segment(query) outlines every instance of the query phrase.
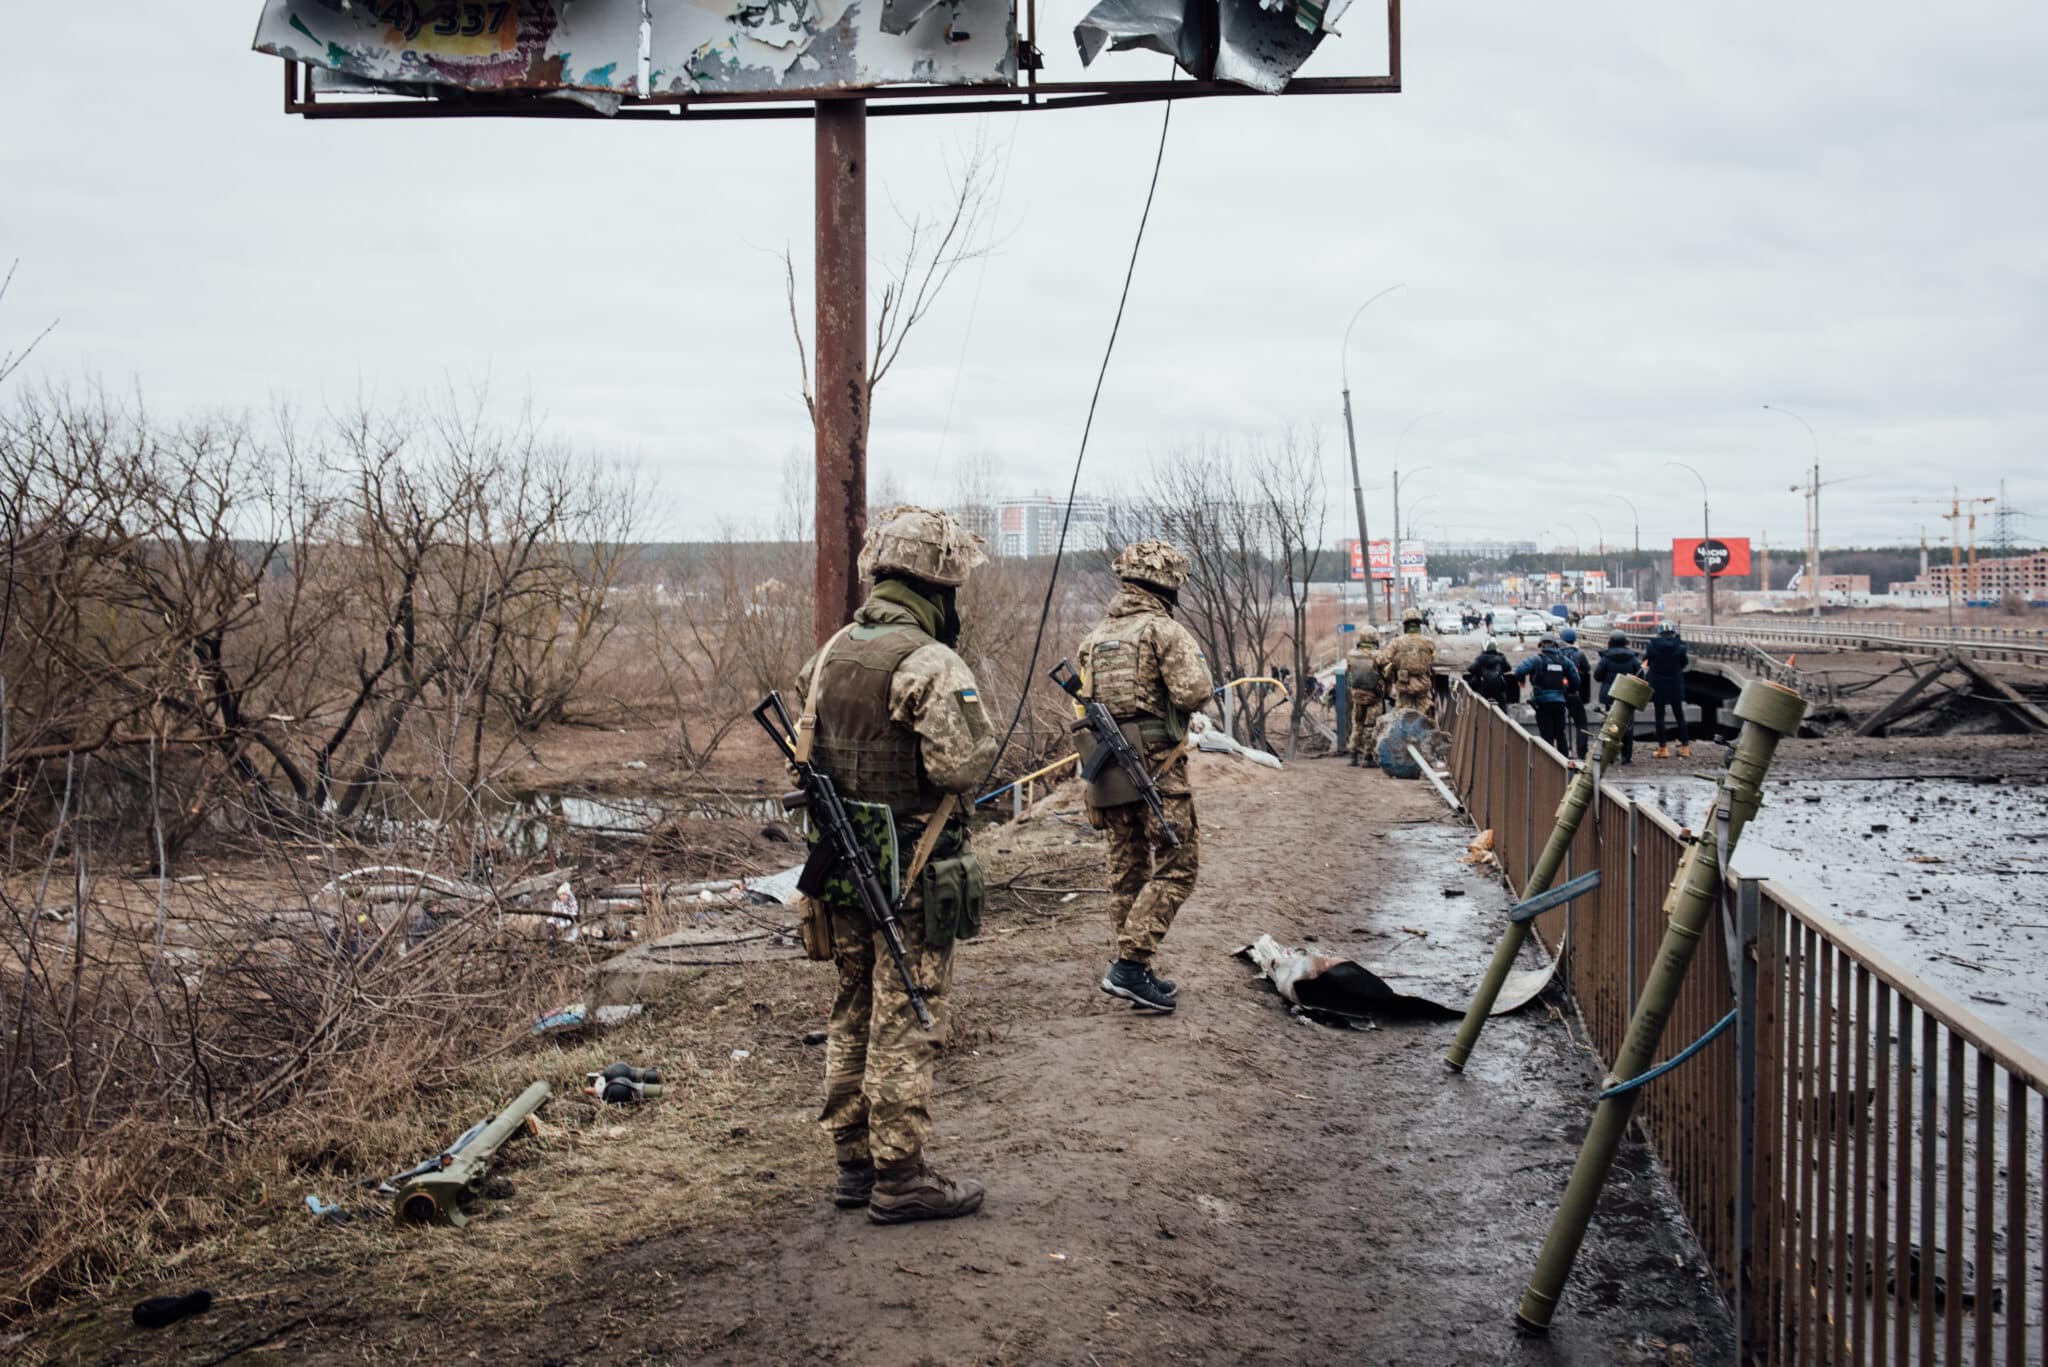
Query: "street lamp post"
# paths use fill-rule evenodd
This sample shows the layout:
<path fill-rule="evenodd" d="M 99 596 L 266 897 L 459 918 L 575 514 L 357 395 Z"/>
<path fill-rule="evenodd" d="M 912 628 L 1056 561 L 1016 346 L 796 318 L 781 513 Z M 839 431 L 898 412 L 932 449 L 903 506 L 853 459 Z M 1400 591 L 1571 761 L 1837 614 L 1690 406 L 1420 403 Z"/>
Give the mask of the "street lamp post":
<path fill-rule="evenodd" d="M 1631 563 L 1632 573 L 1632 586 L 1636 591 L 1639 603 L 1641 598 L 1640 557 L 1640 535 L 1639 516 L 1633 502 L 1624 495 L 1610 492 L 1604 496 L 1619 500 L 1630 508 L 1632 517 L 1632 534 L 1633 556 Z"/>
<path fill-rule="evenodd" d="M 1794 419 L 1807 429 L 1813 448 L 1813 461 L 1806 490 L 1807 518 L 1807 546 L 1806 575 L 1812 606 L 1812 617 L 1817 620 L 1821 614 L 1818 514 L 1821 488 L 1818 439 L 1813 427 L 1805 418 L 1790 410 L 1766 402 L 1763 408 Z"/>
<path fill-rule="evenodd" d="M 1710 508 L 1706 481 L 1695 468 L 1684 462 L 1666 460 L 1665 465 L 1683 469 L 1692 474 L 1699 483 L 1702 491 L 1703 539 L 1711 541 Z M 1714 596 L 1714 575 L 1706 573 L 1705 599 L 1708 625 L 1712 626 L 1715 621 Z"/>
<path fill-rule="evenodd" d="M 1377 625 L 1377 615 L 1373 600 L 1373 587 L 1370 558 L 1370 540 L 1353 423 L 1350 385 L 1348 379 L 1348 347 L 1352 330 L 1370 304 L 1405 286 L 1398 284 L 1376 293 L 1357 309 L 1347 326 L 1340 355 L 1340 369 L 1343 379 L 1343 407 L 1359 541 L 1359 551 L 1365 574 L 1364 580 L 1368 625 Z"/>
<path fill-rule="evenodd" d="M 1392 472 L 1393 530 L 1392 556 L 1396 582 L 1400 586 L 1403 602 L 1410 597 L 1409 588 L 1401 573 L 1401 512 L 1400 495 L 1401 477 L 1398 465 L 1398 449 L 1397 445 L 1396 464 Z M 1410 471 L 1410 480 L 1432 469 L 1429 464 Z"/>

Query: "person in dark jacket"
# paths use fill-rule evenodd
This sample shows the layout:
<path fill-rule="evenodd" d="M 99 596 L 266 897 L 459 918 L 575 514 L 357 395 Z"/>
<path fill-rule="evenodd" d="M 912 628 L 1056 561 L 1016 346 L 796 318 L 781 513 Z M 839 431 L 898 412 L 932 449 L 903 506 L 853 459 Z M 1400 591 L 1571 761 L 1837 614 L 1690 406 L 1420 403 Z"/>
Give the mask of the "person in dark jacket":
<path fill-rule="evenodd" d="M 1638 675 L 1642 672 L 1642 660 L 1630 646 L 1627 634 L 1616 632 L 1611 635 L 1593 674 L 1593 678 L 1599 685 L 1598 699 L 1604 710 L 1611 706 L 1612 685 L 1616 679 Z M 1622 737 L 1621 764 L 1632 764 L 1634 728 L 1632 724 Z"/>
<path fill-rule="evenodd" d="M 1483 649 L 1472 665 L 1464 673 L 1465 680 L 1479 697 L 1503 707 L 1509 706 L 1519 694 L 1519 686 L 1512 677 L 1512 665 L 1505 655 L 1498 650 L 1496 641 L 1489 636 Z"/>
<path fill-rule="evenodd" d="M 1562 652 L 1558 638 L 1545 635 L 1539 643 L 1539 652 L 1526 658 L 1514 672 L 1514 679 L 1529 678 L 1538 727 L 1542 739 L 1561 754 L 1567 754 L 1565 732 L 1567 703 L 1580 684 L 1575 663 Z"/>
<path fill-rule="evenodd" d="M 1591 694 L 1593 679 L 1592 664 L 1576 644 L 1578 632 L 1570 626 L 1560 631 L 1561 651 L 1574 665 L 1577 672 L 1577 686 L 1567 702 L 1566 713 L 1569 734 L 1578 759 L 1582 761 L 1588 756 L 1588 727 L 1587 704 Z"/>
<path fill-rule="evenodd" d="M 1656 759 L 1668 758 L 1670 753 L 1666 738 L 1665 715 L 1667 707 L 1673 713 L 1680 756 L 1690 758 L 1689 731 L 1685 715 L 1685 670 L 1689 662 L 1689 654 L 1674 622 L 1661 623 L 1645 654 L 1646 672 L 1653 691 L 1652 703 L 1657 747 L 1653 754 Z"/>

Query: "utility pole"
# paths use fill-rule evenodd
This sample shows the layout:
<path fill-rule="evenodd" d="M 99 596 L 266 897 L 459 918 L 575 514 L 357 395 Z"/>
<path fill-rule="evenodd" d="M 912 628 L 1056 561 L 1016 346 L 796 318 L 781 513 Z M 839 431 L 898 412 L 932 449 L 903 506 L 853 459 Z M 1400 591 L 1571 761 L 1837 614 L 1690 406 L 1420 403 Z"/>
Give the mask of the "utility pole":
<path fill-rule="evenodd" d="M 1368 625 L 1378 625 L 1374 602 L 1370 541 L 1352 415 L 1351 391 L 1348 379 L 1348 351 L 1349 337 L 1359 318 L 1371 304 L 1404 286 L 1396 284 L 1373 295 L 1355 311 L 1346 329 L 1340 359 L 1344 414 L 1359 540 L 1360 555 L 1364 570 L 1364 582 Z M 1393 547 L 1395 572 L 1398 576 L 1398 540 Z"/>
<path fill-rule="evenodd" d="M 1806 576 L 1811 602 L 1811 616 L 1817 621 L 1821 615 L 1819 540 L 1819 499 L 1822 486 L 1820 478 L 1820 456 L 1817 435 L 1809 422 L 1796 412 L 1766 403 L 1763 408 L 1792 418 L 1805 427 L 1812 443 L 1813 458 L 1806 490 L 1807 516 L 1807 541 Z"/>
<path fill-rule="evenodd" d="M 866 528 L 868 401 L 868 361 L 866 347 L 866 101 L 858 98 L 821 99 L 815 102 L 815 360 L 814 425 L 815 447 L 815 638 L 820 646 L 851 617 L 861 602 L 857 558 Z"/>
<path fill-rule="evenodd" d="M 1667 461 L 1667 465 L 1688 470 L 1700 484 L 1702 495 L 1703 540 L 1711 541 L 1710 505 L 1707 486 L 1703 476 L 1693 467 L 1683 462 Z M 1707 625 L 1712 626 L 1715 622 L 1714 587 L 1714 576 L 1703 567 L 1702 571 L 1706 581 L 1705 594 Z"/>

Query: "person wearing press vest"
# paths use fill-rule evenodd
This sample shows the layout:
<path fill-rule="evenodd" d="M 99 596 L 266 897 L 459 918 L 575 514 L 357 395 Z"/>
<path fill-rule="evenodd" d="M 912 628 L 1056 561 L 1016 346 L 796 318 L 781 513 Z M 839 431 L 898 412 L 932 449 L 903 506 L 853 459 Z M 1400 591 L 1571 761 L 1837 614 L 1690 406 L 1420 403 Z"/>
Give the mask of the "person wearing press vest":
<path fill-rule="evenodd" d="M 1540 639 L 1538 653 L 1528 657 L 1514 670 L 1514 679 L 1529 679 L 1540 737 L 1561 755 L 1567 755 L 1566 714 L 1569 700 L 1580 684 L 1575 664 L 1563 653 L 1556 636 L 1546 635 Z"/>

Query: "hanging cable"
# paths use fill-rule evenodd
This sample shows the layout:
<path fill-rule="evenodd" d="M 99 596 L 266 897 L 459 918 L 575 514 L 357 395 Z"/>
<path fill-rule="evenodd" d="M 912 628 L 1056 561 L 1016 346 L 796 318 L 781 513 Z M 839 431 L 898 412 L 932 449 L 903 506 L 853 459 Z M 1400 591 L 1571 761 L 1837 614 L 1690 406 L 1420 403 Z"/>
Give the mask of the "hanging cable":
<path fill-rule="evenodd" d="M 986 789 L 996 772 L 1019 725 L 1034 679 L 1064 556 L 1080 476 L 1096 412 L 1110 362 L 1114 352 L 1160 176 L 1174 101 L 1166 100 L 1153 169 L 1131 252 L 1116 313 L 1091 397 L 1068 489 L 1054 558 L 1028 664 L 1013 715 L 986 774 L 976 790 Z"/>

